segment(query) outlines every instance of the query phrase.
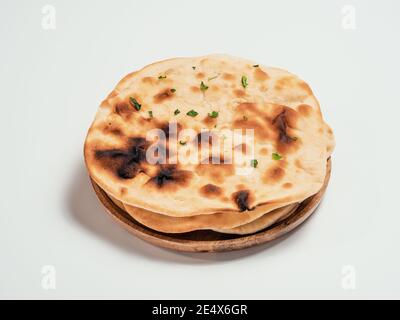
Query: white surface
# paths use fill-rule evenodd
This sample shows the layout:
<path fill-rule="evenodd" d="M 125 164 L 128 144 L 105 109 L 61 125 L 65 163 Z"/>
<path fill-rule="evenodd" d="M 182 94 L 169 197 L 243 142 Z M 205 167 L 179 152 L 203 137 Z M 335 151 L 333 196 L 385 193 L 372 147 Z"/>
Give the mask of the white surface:
<path fill-rule="evenodd" d="M 400 298 L 400 214 L 397 203 L 399 190 L 399 91 L 399 1 L 208 1 L 52 1 L 5 1 L 0 2 L 1 171 L 0 262 L 0 298 Z M 222 254 L 179 254 L 154 247 L 133 237 L 113 222 L 105 213 L 92 191 L 83 166 L 82 147 L 86 132 L 100 102 L 124 75 L 151 62 L 169 57 L 201 55 L 209 53 L 226 53 L 251 59 L 267 65 L 283 67 L 299 75 L 311 85 L 320 100 L 326 120 L 333 128 L 338 141 L 333 157 L 333 174 L 327 194 L 317 213 L 303 226 L 284 240 L 246 251 Z M 43 30 L 41 10 L 46 3 L 56 8 L 56 30 Z M 54 265 L 56 272 L 56 290 L 43 290 L 41 269 L 45 265 Z M 342 29 L 343 5 L 354 5 L 356 10 L 356 30 Z M 342 267 L 351 264 L 356 272 L 355 290 L 345 290 L 342 286 Z"/>

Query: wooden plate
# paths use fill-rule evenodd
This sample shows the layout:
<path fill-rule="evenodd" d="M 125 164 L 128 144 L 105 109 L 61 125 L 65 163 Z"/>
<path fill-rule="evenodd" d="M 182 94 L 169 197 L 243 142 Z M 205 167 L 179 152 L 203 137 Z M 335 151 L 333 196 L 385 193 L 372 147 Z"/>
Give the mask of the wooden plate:
<path fill-rule="evenodd" d="M 225 234 L 207 230 L 194 231 L 180 234 L 171 234 L 163 233 L 150 229 L 136 221 L 127 213 L 116 206 L 104 191 L 92 180 L 91 181 L 97 196 L 106 209 L 109 214 L 133 234 L 142 239 L 153 244 L 166 248 L 186 252 L 221 252 L 242 249 L 269 242 L 293 230 L 307 219 L 314 211 L 320 202 L 329 182 L 331 170 L 331 161 L 329 157 L 327 164 L 327 172 L 323 186 L 319 192 L 311 197 L 302 202 L 298 209 L 290 216 L 286 219 L 278 223 L 256 233 L 249 235 L 239 235 Z"/>

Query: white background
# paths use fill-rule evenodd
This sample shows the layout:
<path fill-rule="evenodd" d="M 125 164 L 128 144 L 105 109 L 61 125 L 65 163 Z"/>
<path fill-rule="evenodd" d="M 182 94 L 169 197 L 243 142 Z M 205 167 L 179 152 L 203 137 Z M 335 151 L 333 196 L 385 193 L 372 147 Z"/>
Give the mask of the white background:
<path fill-rule="evenodd" d="M 400 212 L 397 202 L 399 195 L 400 88 L 399 1 L 233 1 L 176 1 L 20 1 L 2 0 L 0 6 L 1 169 L 0 256 L 0 298 L 291 298 L 400 298 Z M 319 99 L 327 122 L 332 126 L 337 139 L 331 182 L 325 198 L 316 214 L 290 236 L 271 244 L 239 252 L 216 254 L 181 254 L 158 248 L 138 240 L 113 222 L 105 213 L 91 189 L 83 164 L 82 147 L 86 133 L 100 102 L 124 75 L 153 61 L 176 56 L 195 56 L 210 53 L 226 53 L 251 59 L 263 64 L 285 68 L 299 75 L 311 85 Z M 56 290 L 46 290 L 41 286 L 43 265 L 53 265 L 56 271 Z M 42 7 L 47 4 L 54 6 L 56 13 L 56 30 L 45 30 L 42 26 Z M 354 5 L 356 16 L 356 29 L 343 29 L 344 5 Z M 351 265 L 356 275 L 354 291 L 343 285 L 343 266 Z"/>

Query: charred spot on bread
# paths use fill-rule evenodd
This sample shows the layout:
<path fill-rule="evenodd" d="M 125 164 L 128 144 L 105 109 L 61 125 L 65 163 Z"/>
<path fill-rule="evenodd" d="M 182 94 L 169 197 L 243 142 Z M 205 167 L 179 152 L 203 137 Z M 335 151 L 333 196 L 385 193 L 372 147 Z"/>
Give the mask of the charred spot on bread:
<path fill-rule="evenodd" d="M 141 137 L 136 137 L 134 138 L 130 138 L 128 142 L 128 147 L 125 149 L 120 149 L 96 150 L 95 153 L 95 158 L 101 163 L 104 168 L 113 172 L 117 176 L 122 179 L 131 179 L 135 177 L 138 173 L 142 171 L 140 164 L 145 161 L 146 155 L 146 151 L 147 143 L 145 139 Z"/>
<path fill-rule="evenodd" d="M 251 195 L 249 190 L 241 190 L 232 194 L 233 201 L 234 201 L 238 208 L 240 212 L 242 212 L 248 210 L 253 210 L 251 209 L 249 204 Z"/>
<path fill-rule="evenodd" d="M 129 103 L 122 101 L 124 102 L 119 102 L 115 104 L 115 108 L 114 109 L 116 114 L 117 114 L 123 118 L 124 120 L 128 120 L 130 119 L 132 114 L 134 111 L 134 110 L 129 104 Z"/>
<path fill-rule="evenodd" d="M 286 109 L 280 113 L 273 121 L 273 123 L 278 131 L 279 135 L 279 140 L 281 143 L 288 144 L 294 141 L 295 141 L 295 139 L 287 134 L 287 126 L 286 113 Z"/>
<path fill-rule="evenodd" d="M 109 150 L 97 150 L 95 151 L 95 155 L 96 159 L 100 160 L 104 158 L 108 158 L 115 159 L 123 157 L 125 157 L 127 153 L 126 152 L 126 151 L 118 149 L 111 149 Z"/>
<path fill-rule="evenodd" d="M 193 174 L 189 171 L 185 170 L 181 170 L 175 165 L 161 165 L 155 176 L 149 179 L 146 185 L 153 186 L 159 189 L 169 190 L 170 191 L 174 191 L 178 188 L 187 186 L 189 184 Z"/>
<path fill-rule="evenodd" d="M 298 149 L 301 145 L 301 141 L 295 136 L 289 134 L 288 130 L 291 126 L 295 125 L 298 118 L 298 113 L 294 110 L 287 107 L 283 107 L 283 111 L 278 114 L 272 121 L 272 124 L 277 134 L 277 151 L 283 154 L 290 153 Z"/>

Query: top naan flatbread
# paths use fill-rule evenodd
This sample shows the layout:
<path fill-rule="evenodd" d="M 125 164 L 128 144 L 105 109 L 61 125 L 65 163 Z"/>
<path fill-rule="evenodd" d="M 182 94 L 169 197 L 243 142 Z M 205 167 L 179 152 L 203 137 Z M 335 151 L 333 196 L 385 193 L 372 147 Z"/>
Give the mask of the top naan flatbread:
<path fill-rule="evenodd" d="M 257 206 L 272 203 L 297 203 L 318 192 L 324 181 L 327 159 L 333 150 L 334 142 L 332 131 L 322 118 L 318 102 L 307 84 L 294 75 L 283 70 L 265 67 L 243 59 L 222 55 L 193 58 L 179 58 L 158 62 L 126 76 L 101 104 L 85 142 L 85 160 L 90 175 L 102 189 L 124 203 L 158 213 L 179 217 L 235 210 L 239 212 L 253 209 Z M 166 135 L 165 151 L 168 159 L 198 146 L 197 136 L 187 135 L 185 130 L 192 129 L 197 133 L 206 128 L 210 130 L 208 134 L 223 147 L 206 154 L 199 152 L 196 163 L 184 163 L 179 161 L 175 164 L 150 163 L 146 153 L 154 143 L 147 135 L 152 129 L 161 129 Z M 235 129 L 254 129 L 254 139 L 249 140 L 241 134 L 234 134 L 233 145 L 227 133 Z M 171 123 L 177 124 L 177 131 L 172 130 Z M 245 157 L 238 160 L 237 153 L 242 153 Z"/>

